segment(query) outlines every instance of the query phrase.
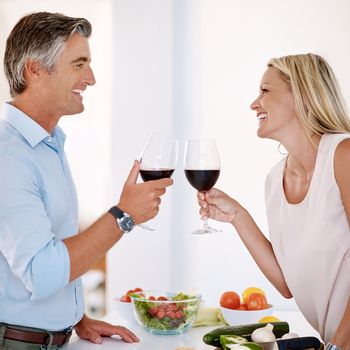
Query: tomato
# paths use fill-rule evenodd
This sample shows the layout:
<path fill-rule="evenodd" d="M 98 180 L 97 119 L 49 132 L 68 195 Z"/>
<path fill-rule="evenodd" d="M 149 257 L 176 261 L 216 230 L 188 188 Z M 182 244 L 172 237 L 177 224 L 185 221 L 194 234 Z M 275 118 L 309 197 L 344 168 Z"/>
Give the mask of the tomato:
<path fill-rule="evenodd" d="M 168 299 L 164 296 L 159 296 L 157 299 L 157 300 L 162 301 L 167 301 Z"/>
<path fill-rule="evenodd" d="M 243 304 L 239 304 L 241 305 L 237 308 L 240 310 L 247 310 L 247 305 L 242 303 Z"/>
<path fill-rule="evenodd" d="M 259 293 L 251 293 L 248 299 L 247 308 L 249 310 L 259 310 L 266 309 L 267 307 L 267 301 L 265 295 L 263 295 Z"/>
<path fill-rule="evenodd" d="M 231 309 L 235 309 L 239 308 L 240 304 L 240 298 L 238 294 L 236 292 L 232 291 L 227 291 L 222 294 L 220 300 L 220 305 L 223 307 Z"/>
<path fill-rule="evenodd" d="M 265 292 L 261 289 L 257 287 L 249 287 L 244 290 L 242 294 L 242 302 L 246 304 L 248 303 L 249 296 L 253 293 L 257 293 L 261 294 L 265 296 Z"/>
<path fill-rule="evenodd" d="M 131 300 L 131 297 L 128 295 L 123 295 L 120 300 L 122 302 L 129 302 L 130 304 Z"/>
<path fill-rule="evenodd" d="M 136 288 L 132 291 L 135 292 L 139 292 L 144 291 L 140 288 Z"/>
<path fill-rule="evenodd" d="M 151 296 L 150 295 L 149 300 L 153 301 L 157 299 L 153 296 Z"/>

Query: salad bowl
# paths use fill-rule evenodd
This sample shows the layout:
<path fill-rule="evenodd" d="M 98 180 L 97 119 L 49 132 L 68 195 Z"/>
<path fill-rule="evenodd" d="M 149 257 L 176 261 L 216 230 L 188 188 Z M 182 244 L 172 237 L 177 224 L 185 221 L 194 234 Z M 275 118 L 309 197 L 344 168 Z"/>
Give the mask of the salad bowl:
<path fill-rule="evenodd" d="M 201 295 L 196 293 L 186 293 L 182 292 L 178 293 L 171 292 L 149 291 L 142 291 L 131 295 L 132 303 L 134 307 L 134 314 L 137 321 L 144 329 L 151 333 L 158 334 L 179 334 L 187 332 L 192 326 L 196 318 L 201 301 Z"/>

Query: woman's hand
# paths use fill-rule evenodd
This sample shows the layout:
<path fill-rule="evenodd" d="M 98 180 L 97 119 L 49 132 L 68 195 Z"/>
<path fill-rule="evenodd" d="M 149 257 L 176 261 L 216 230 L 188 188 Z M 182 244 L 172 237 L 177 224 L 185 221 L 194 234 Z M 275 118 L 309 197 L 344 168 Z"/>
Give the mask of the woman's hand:
<path fill-rule="evenodd" d="M 215 188 L 205 193 L 198 192 L 197 196 L 199 204 L 201 207 L 200 212 L 202 219 L 209 218 L 224 222 L 233 223 L 236 216 L 239 211 L 244 210 L 242 206 L 236 201 L 223 192 Z"/>
<path fill-rule="evenodd" d="M 139 342 L 138 337 L 132 332 L 126 328 L 121 326 L 113 325 L 105 322 L 92 319 L 84 315 L 81 321 L 74 327 L 77 334 L 80 338 L 90 341 L 97 344 L 101 344 L 103 342 L 102 337 L 109 337 L 113 335 L 117 335 L 121 337 L 121 339 L 128 343 Z"/>

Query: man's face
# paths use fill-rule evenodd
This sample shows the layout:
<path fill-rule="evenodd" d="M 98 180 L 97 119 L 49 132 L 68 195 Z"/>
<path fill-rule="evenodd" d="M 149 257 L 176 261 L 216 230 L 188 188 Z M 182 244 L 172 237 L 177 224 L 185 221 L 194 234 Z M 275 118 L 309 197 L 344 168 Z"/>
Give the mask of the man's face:
<path fill-rule="evenodd" d="M 88 85 L 95 85 L 95 80 L 94 75 L 90 66 L 91 58 L 88 39 L 75 32 L 66 42 L 66 46 L 55 66 L 52 73 L 42 72 L 42 77 L 39 88 L 46 101 L 44 102 L 49 110 L 55 115 L 59 116 L 81 113 L 84 109 L 82 93 Z"/>

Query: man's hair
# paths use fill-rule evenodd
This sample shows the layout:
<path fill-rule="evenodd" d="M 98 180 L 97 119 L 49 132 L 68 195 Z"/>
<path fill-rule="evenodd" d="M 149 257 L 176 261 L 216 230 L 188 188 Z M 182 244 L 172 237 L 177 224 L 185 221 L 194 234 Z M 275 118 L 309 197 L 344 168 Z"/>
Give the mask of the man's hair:
<path fill-rule="evenodd" d="M 11 32 L 7 40 L 4 58 L 4 71 L 9 83 L 11 96 L 14 97 L 23 92 L 26 88 L 26 82 L 24 78 L 24 70 L 25 64 L 28 59 L 39 62 L 41 67 L 45 69 L 49 72 L 52 72 L 57 61 L 64 49 L 67 41 L 75 32 L 85 37 L 90 37 L 92 29 L 90 22 L 83 18 L 77 18 L 69 17 L 59 13 L 38 12 L 27 15 L 20 19 Z"/>
<path fill-rule="evenodd" d="M 321 135 L 327 133 L 350 133 L 350 121 L 334 74 L 331 68 L 324 58 L 318 55 L 309 53 L 307 54 L 291 55 L 278 58 L 272 58 L 268 64 L 268 67 L 272 67 L 278 70 L 282 78 L 289 86 L 293 95 L 296 110 L 301 122 L 309 136 L 314 134 Z"/>

